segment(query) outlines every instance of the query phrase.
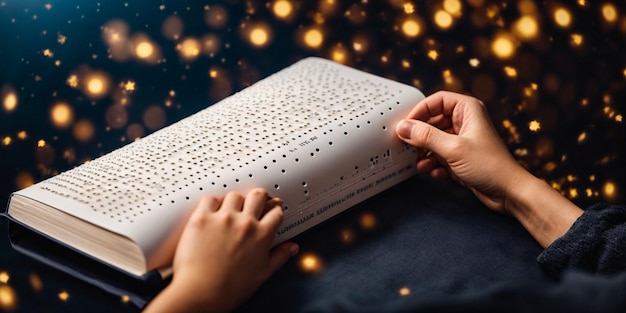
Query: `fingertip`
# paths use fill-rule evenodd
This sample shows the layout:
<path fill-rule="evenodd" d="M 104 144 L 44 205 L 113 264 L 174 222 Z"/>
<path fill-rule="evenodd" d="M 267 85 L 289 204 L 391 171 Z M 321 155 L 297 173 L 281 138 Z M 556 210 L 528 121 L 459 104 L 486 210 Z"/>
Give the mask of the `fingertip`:
<path fill-rule="evenodd" d="M 397 124 L 396 128 L 396 132 L 398 136 L 402 139 L 411 139 L 411 135 L 413 130 L 414 124 L 414 123 L 409 120 L 402 120 Z"/>

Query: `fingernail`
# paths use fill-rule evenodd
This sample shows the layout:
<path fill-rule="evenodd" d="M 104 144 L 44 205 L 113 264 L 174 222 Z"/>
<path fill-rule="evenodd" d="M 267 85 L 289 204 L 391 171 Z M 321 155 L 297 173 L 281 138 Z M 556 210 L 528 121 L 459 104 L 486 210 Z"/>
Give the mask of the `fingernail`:
<path fill-rule="evenodd" d="M 289 248 L 289 250 L 292 256 L 296 255 L 299 251 L 299 245 L 294 243 L 295 244 L 292 244 Z"/>
<path fill-rule="evenodd" d="M 398 123 L 396 131 L 398 135 L 402 138 L 406 139 L 410 139 L 411 137 L 412 130 L 414 125 L 410 122 L 405 120 L 403 120 Z"/>

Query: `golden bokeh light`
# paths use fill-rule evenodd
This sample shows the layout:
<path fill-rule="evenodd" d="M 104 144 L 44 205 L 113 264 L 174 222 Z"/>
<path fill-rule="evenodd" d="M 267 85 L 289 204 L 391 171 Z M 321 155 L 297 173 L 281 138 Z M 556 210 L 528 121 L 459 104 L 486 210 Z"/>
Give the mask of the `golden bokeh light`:
<path fill-rule="evenodd" d="M 82 86 L 83 91 L 89 98 L 94 99 L 99 99 L 107 95 L 110 89 L 111 85 L 109 77 L 106 73 L 99 71 L 94 71 L 89 73 L 81 80 L 83 85 Z"/>
<path fill-rule="evenodd" d="M 197 38 L 193 37 L 187 37 L 180 43 L 176 46 L 176 50 L 177 50 L 181 59 L 187 61 L 192 61 L 196 59 L 200 54 L 202 50 L 201 43 Z"/>
<path fill-rule="evenodd" d="M 271 37 L 271 30 L 267 25 L 263 24 L 259 24 L 252 27 L 249 32 L 248 37 L 249 42 L 253 45 L 259 47 L 263 47 L 267 45 L 270 41 Z"/>
<path fill-rule="evenodd" d="M 447 12 L 454 16 L 460 16 L 462 12 L 463 7 L 461 1 L 457 0 L 444 0 L 443 3 L 443 9 Z"/>
<path fill-rule="evenodd" d="M 5 136 L 2 140 L 2 145 L 5 146 L 9 146 L 11 144 L 12 140 L 13 139 L 9 136 Z"/>
<path fill-rule="evenodd" d="M 408 37 L 416 37 L 420 35 L 422 29 L 420 24 L 418 20 L 414 18 L 408 18 L 402 22 L 401 28 L 404 35 Z"/>
<path fill-rule="evenodd" d="M 129 27 L 127 23 L 120 19 L 114 19 L 109 21 L 101 27 L 101 32 L 104 42 L 110 46 L 121 44 L 127 40 L 128 35 L 129 31 Z"/>
<path fill-rule="evenodd" d="M 337 45 L 331 49 L 330 54 L 330 58 L 336 62 L 344 64 L 346 63 L 349 57 L 348 55 L 348 51 L 343 45 L 339 44 Z"/>
<path fill-rule="evenodd" d="M 57 295 L 60 300 L 64 302 L 68 301 L 70 296 L 68 292 L 64 290 L 60 292 Z"/>
<path fill-rule="evenodd" d="M 141 124 L 137 123 L 133 123 L 128 126 L 126 130 L 126 135 L 129 140 L 133 140 L 133 141 L 140 138 L 144 136 L 145 133 L 144 128 Z"/>
<path fill-rule="evenodd" d="M 206 8 L 204 16 L 205 23 L 210 27 L 215 28 L 221 28 L 225 26 L 228 21 L 228 13 L 226 9 L 219 5 L 211 5 Z"/>
<path fill-rule="evenodd" d="M 324 39 L 324 36 L 321 30 L 317 28 L 310 28 L 304 32 L 303 39 L 304 43 L 307 47 L 316 49 L 320 47 L 323 43 Z"/>
<path fill-rule="evenodd" d="M 128 120 L 128 113 L 125 107 L 119 104 L 113 104 L 106 110 L 105 115 L 105 119 L 108 125 L 112 128 L 117 129 L 121 128 L 125 126 Z"/>
<path fill-rule="evenodd" d="M 553 17 L 554 21 L 556 25 L 563 28 L 567 28 L 571 26 L 573 17 L 570 11 L 566 8 L 562 7 L 559 7 L 554 10 Z"/>
<path fill-rule="evenodd" d="M 156 64 L 160 62 L 161 54 L 161 50 L 158 44 L 151 39 L 146 33 L 135 33 L 131 39 L 124 46 L 119 48 L 117 53 L 124 57 L 117 57 L 113 56 L 114 59 L 122 61 L 126 58 L 133 57 L 138 61 L 150 64 Z"/>
<path fill-rule="evenodd" d="M 79 119 L 74 125 L 72 132 L 73 137 L 79 142 L 87 142 L 92 139 L 95 134 L 95 127 L 93 123 L 89 120 L 85 119 Z"/>
<path fill-rule="evenodd" d="M 359 224 L 363 229 L 370 230 L 376 227 L 377 223 L 377 219 L 375 215 L 371 213 L 363 213 L 359 218 Z"/>
<path fill-rule="evenodd" d="M 294 10 L 293 6 L 291 2 L 286 0 L 278 0 L 273 3 L 272 7 L 272 11 L 277 18 L 282 19 L 288 19 L 291 17 Z"/>
<path fill-rule="evenodd" d="M 54 126 L 61 129 L 69 127 L 72 123 L 74 118 L 74 114 L 73 109 L 68 103 L 64 102 L 58 102 L 53 105 L 50 111 L 50 119 Z"/>
<path fill-rule="evenodd" d="M 615 183 L 611 181 L 606 181 L 608 182 L 605 182 L 602 188 L 602 193 L 605 199 L 609 201 L 611 201 L 615 199 L 618 193 L 617 191 L 617 187 Z"/>
<path fill-rule="evenodd" d="M 507 59 L 514 55 L 516 49 L 515 45 L 515 41 L 513 39 L 509 34 L 505 33 L 499 33 L 494 39 L 491 44 L 491 50 L 495 56 L 501 59 Z"/>
<path fill-rule="evenodd" d="M 8 312 L 13 311 L 17 309 L 18 305 L 18 297 L 17 293 L 13 289 L 13 288 L 8 285 L 1 284 L 0 287 L 0 310 Z"/>
<path fill-rule="evenodd" d="M 177 15 L 170 15 L 163 21 L 161 29 L 162 32 L 165 37 L 170 40 L 178 40 L 182 36 L 184 29 L 184 25 L 182 19 Z"/>
<path fill-rule="evenodd" d="M 22 171 L 17 174 L 15 179 L 15 183 L 18 188 L 21 189 L 28 187 L 34 184 L 35 181 L 32 174 L 28 172 Z"/>
<path fill-rule="evenodd" d="M 441 29 L 446 29 L 450 28 L 453 24 L 454 20 L 452 15 L 447 11 L 443 10 L 438 10 L 434 15 L 434 21 L 437 26 Z"/>
<path fill-rule="evenodd" d="M 301 270 L 308 273 L 316 273 L 321 272 L 323 266 L 322 261 L 320 257 L 314 254 L 310 253 L 306 253 L 301 255 L 298 263 L 299 263 Z"/>
<path fill-rule="evenodd" d="M 584 38 L 582 35 L 575 33 L 574 33 L 570 35 L 570 41 L 572 46 L 580 46 L 583 44 Z"/>
<path fill-rule="evenodd" d="M 606 3 L 602 5 L 601 9 L 601 13 L 604 20 L 609 23 L 615 23 L 618 19 L 618 11 L 615 6 L 611 3 Z"/>
<path fill-rule="evenodd" d="M 6 271 L 1 271 L 0 274 L 0 283 L 5 284 L 7 284 L 10 278 L 10 276 L 8 272 Z"/>
<path fill-rule="evenodd" d="M 135 54 L 138 58 L 143 59 L 147 59 L 151 57 L 153 55 L 154 51 L 154 46 L 151 42 L 147 41 L 140 41 L 140 42 L 136 44 L 134 51 Z"/>
<path fill-rule="evenodd" d="M 149 106 L 144 112 L 143 117 L 143 122 L 146 127 L 151 130 L 156 130 L 164 126 L 166 121 L 166 114 L 163 108 L 157 105 Z"/>
<path fill-rule="evenodd" d="M 399 289 L 399 294 L 402 296 L 406 296 L 410 295 L 411 292 L 409 288 L 407 287 L 403 287 Z"/>
<path fill-rule="evenodd" d="M 348 228 L 341 230 L 340 235 L 340 241 L 345 244 L 349 244 L 353 242 L 354 241 L 356 236 L 354 231 L 352 229 Z"/>
<path fill-rule="evenodd" d="M 217 35 L 213 34 L 206 34 L 201 38 L 202 48 L 202 53 L 211 56 L 219 52 L 221 43 L 220 39 Z"/>
<path fill-rule="evenodd" d="M 31 286 L 31 287 L 34 291 L 39 292 L 43 289 L 43 283 L 41 279 L 38 275 L 34 273 L 30 273 L 29 276 L 29 282 Z"/>
<path fill-rule="evenodd" d="M 519 18 L 514 24 L 513 29 L 513 33 L 519 38 L 523 40 L 530 40 L 534 39 L 538 36 L 539 32 L 539 25 L 535 17 L 528 15 Z"/>
<path fill-rule="evenodd" d="M 535 132 L 539 131 L 541 129 L 541 125 L 539 121 L 534 120 L 529 122 L 529 127 L 528 127 L 530 131 Z"/>
<path fill-rule="evenodd" d="M 6 94 L 3 94 L 3 109 L 8 112 L 11 112 L 15 110 L 17 106 L 18 102 L 18 98 L 15 92 L 11 91 L 7 91 Z"/>

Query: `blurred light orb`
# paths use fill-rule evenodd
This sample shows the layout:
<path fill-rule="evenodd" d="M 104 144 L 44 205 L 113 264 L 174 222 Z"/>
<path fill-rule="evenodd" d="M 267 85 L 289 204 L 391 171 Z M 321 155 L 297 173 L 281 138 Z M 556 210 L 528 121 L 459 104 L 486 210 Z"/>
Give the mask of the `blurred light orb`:
<path fill-rule="evenodd" d="M 9 112 L 13 111 L 17 107 L 18 101 L 17 95 L 13 91 L 9 91 L 4 96 L 3 103 L 3 107 L 5 111 Z"/>
<path fill-rule="evenodd" d="M 374 214 L 370 213 L 365 213 L 360 216 L 359 221 L 359 225 L 364 229 L 370 230 L 376 227 L 377 221 L 376 217 Z"/>
<path fill-rule="evenodd" d="M 220 28 L 226 25 L 228 19 L 227 10 L 221 6 L 217 5 L 210 5 L 205 12 L 204 17 L 205 23 L 209 26 L 215 28 Z"/>
<path fill-rule="evenodd" d="M 81 119 L 76 122 L 73 127 L 72 134 L 76 140 L 83 143 L 88 141 L 92 139 L 95 133 L 95 127 L 93 123 L 89 120 L 85 119 Z"/>
<path fill-rule="evenodd" d="M 126 134 L 129 139 L 134 141 L 144 136 L 145 132 L 143 126 L 138 123 L 134 123 L 130 125 L 129 125 L 126 130 Z"/>
<path fill-rule="evenodd" d="M 555 8 L 553 15 L 554 20 L 556 24 L 560 27 L 565 28 L 569 28 L 567 27 L 571 26 L 572 20 L 572 16 L 569 10 L 565 8 L 561 7 L 560 7 L 556 9 Z"/>
<path fill-rule="evenodd" d="M 182 19 L 177 15 L 171 15 L 165 19 L 162 25 L 162 32 L 164 36 L 168 39 L 173 40 L 177 40 L 183 35 L 184 25 Z"/>
<path fill-rule="evenodd" d="M 259 47 L 262 47 L 268 44 L 270 39 L 270 30 L 265 26 L 257 26 L 253 28 L 252 29 L 249 34 L 249 39 L 252 45 Z"/>
<path fill-rule="evenodd" d="M 55 127 L 63 129 L 71 125 L 73 121 L 74 115 L 72 107 L 68 104 L 64 102 L 58 102 L 51 107 L 50 114 L 50 118 Z"/>
<path fill-rule="evenodd" d="M 439 28 L 443 29 L 447 29 L 451 27 L 453 23 L 453 18 L 451 14 L 444 10 L 437 10 L 439 11 L 435 12 L 434 19 L 435 23 Z"/>
<path fill-rule="evenodd" d="M 276 0 L 272 6 L 272 10 L 274 14 L 277 18 L 284 19 L 289 18 L 293 11 L 293 6 L 289 1 L 285 0 Z"/>
<path fill-rule="evenodd" d="M 124 21 L 120 19 L 114 19 L 109 21 L 103 26 L 101 28 L 103 40 L 110 46 L 116 45 L 126 41 L 128 35 L 129 29 L 128 24 Z"/>
<path fill-rule="evenodd" d="M 419 23 L 416 19 L 410 18 L 404 21 L 401 28 L 403 33 L 407 36 L 410 37 L 417 37 L 421 32 L 421 27 Z"/>
<path fill-rule="evenodd" d="M 193 37 L 188 37 L 176 46 L 177 51 L 179 52 L 179 56 L 184 60 L 188 61 L 192 61 L 196 59 L 200 54 L 202 50 L 201 44 L 199 40 Z"/>
<path fill-rule="evenodd" d="M 506 59 L 511 57 L 515 52 L 515 44 L 513 40 L 509 35 L 505 34 L 500 34 L 493 40 L 491 45 L 491 49 L 495 56 L 501 59 Z"/>
<path fill-rule="evenodd" d="M 17 174 L 15 179 L 15 183 L 19 190 L 30 186 L 34 184 L 36 182 L 35 181 L 31 173 L 23 171 Z"/>
<path fill-rule="evenodd" d="M 444 0 L 443 3 L 443 9 L 447 12 L 455 16 L 461 15 L 462 11 L 462 3 L 458 0 Z"/>
<path fill-rule="evenodd" d="M 316 255 L 311 253 L 306 253 L 308 254 L 303 254 L 300 258 L 299 264 L 301 269 L 305 272 L 312 273 L 316 273 L 321 271 L 322 269 L 322 262 L 319 256 Z"/>
<path fill-rule="evenodd" d="M 618 17 L 618 13 L 616 7 L 611 3 L 606 3 L 602 5 L 601 10 L 602 16 L 606 22 L 611 23 L 613 23 L 617 21 Z"/>
<path fill-rule="evenodd" d="M 346 48 L 342 45 L 336 45 L 331 51 L 330 55 L 332 60 L 336 62 L 344 64 L 347 62 L 348 56 L 348 52 Z"/>
<path fill-rule="evenodd" d="M 154 54 L 155 50 L 154 45 L 150 42 L 146 40 L 147 41 L 140 41 L 140 42 L 136 44 L 134 51 L 136 56 L 141 59 L 147 59 L 151 57 Z"/>
<path fill-rule="evenodd" d="M 103 72 L 95 71 L 94 72 L 87 74 L 84 80 L 85 84 L 83 87 L 85 94 L 92 99 L 97 99 L 102 97 L 106 95 L 110 88 L 110 83 L 108 75 Z"/>
<path fill-rule="evenodd" d="M 311 28 L 304 33 L 304 37 L 303 37 L 305 45 L 311 48 L 318 48 L 322 45 L 324 38 L 323 34 L 322 33 L 319 29 L 315 28 Z"/>
<path fill-rule="evenodd" d="M 124 106 L 117 104 L 113 104 L 106 110 L 105 115 L 105 119 L 108 125 L 116 130 L 125 126 L 128 120 L 128 114 Z"/>
<path fill-rule="evenodd" d="M 17 294 L 11 286 L 4 284 L 0 284 L 0 308 L 3 311 L 9 312 L 17 309 L 18 305 L 18 298 Z"/>
<path fill-rule="evenodd" d="M 399 289 L 399 294 L 402 296 L 406 296 L 410 294 L 411 292 L 409 288 L 407 287 L 403 287 Z"/>
<path fill-rule="evenodd" d="M 611 181 L 607 181 L 603 186 L 602 191 L 605 198 L 605 199 L 610 200 L 614 200 L 618 193 L 617 192 L 617 186 Z"/>
<path fill-rule="evenodd" d="M 201 39 L 202 51 L 204 54 L 209 55 L 213 55 L 219 52 L 221 43 L 220 39 L 217 35 L 213 34 L 205 34 Z"/>
<path fill-rule="evenodd" d="M 149 107 L 144 111 L 143 116 L 143 122 L 146 127 L 151 130 L 156 130 L 164 126 L 166 121 L 166 113 L 159 105 L 154 105 Z"/>
<path fill-rule="evenodd" d="M 539 32 L 539 27 L 537 21 L 534 17 L 526 15 L 521 17 L 515 22 L 514 27 L 514 33 L 521 39 L 526 40 L 530 40 L 536 38 Z"/>

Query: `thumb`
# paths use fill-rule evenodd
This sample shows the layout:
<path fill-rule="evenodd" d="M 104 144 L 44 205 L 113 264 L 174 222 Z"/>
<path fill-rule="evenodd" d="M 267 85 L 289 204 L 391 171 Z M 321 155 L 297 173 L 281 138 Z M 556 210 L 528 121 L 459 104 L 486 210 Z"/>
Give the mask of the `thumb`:
<path fill-rule="evenodd" d="M 299 249 L 298 243 L 290 242 L 285 242 L 273 248 L 270 254 L 269 263 L 269 267 L 271 275 L 275 273 L 281 268 L 282 268 L 287 261 L 292 257 L 298 253 Z"/>
<path fill-rule="evenodd" d="M 406 119 L 399 122 L 396 128 L 396 132 L 400 139 L 411 145 L 431 151 L 445 158 L 452 147 L 452 144 L 455 136 L 445 132 L 429 124 L 419 120 L 410 119 Z"/>

